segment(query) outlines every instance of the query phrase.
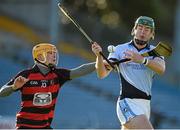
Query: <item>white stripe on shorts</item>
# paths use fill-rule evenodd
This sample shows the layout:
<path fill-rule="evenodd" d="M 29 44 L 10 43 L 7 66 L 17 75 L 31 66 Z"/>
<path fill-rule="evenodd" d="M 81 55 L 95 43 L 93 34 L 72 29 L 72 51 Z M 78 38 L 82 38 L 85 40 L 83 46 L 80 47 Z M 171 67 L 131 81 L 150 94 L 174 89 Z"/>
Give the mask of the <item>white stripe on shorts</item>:
<path fill-rule="evenodd" d="M 125 124 L 126 123 L 132 118 L 133 118 L 138 115 L 142 115 L 142 114 L 146 115 L 149 120 L 150 114 L 150 100 L 140 99 L 134 99 L 126 98 L 122 100 L 118 99 L 117 104 L 117 115 L 121 123 L 121 124 Z"/>

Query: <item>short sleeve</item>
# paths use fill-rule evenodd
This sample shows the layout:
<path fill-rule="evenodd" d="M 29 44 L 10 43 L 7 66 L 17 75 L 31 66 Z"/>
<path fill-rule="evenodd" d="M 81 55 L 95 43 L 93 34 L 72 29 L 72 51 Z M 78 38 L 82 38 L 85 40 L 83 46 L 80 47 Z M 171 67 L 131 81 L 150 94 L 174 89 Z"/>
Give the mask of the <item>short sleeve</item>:
<path fill-rule="evenodd" d="M 65 83 L 66 81 L 71 80 L 70 77 L 70 70 L 69 69 L 65 69 L 59 68 L 61 69 L 56 69 L 56 72 L 58 76 L 59 81 L 61 85 Z"/>

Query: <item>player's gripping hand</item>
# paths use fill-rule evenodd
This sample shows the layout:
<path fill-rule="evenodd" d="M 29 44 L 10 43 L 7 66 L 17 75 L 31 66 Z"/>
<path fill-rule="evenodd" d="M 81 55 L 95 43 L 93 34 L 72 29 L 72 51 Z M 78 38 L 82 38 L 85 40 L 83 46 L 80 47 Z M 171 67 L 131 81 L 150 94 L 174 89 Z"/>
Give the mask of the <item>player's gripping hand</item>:
<path fill-rule="evenodd" d="M 124 58 L 131 59 L 130 61 L 137 63 L 141 63 L 140 64 L 143 62 L 144 58 L 144 57 L 137 53 L 130 50 L 126 50 L 128 51 L 124 52 L 125 55 Z"/>
<path fill-rule="evenodd" d="M 13 85 L 12 86 L 13 90 L 15 90 L 21 88 L 25 83 L 29 81 L 30 80 L 24 77 L 20 76 L 16 78 Z"/>
<path fill-rule="evenodd" d="M 92 46 L 92 50 L 96 56 L 100 56 L 100 52 L 102 52 L 102 48 L 101 47 L 98 43 L 94 42 L 93 42 Z"/>

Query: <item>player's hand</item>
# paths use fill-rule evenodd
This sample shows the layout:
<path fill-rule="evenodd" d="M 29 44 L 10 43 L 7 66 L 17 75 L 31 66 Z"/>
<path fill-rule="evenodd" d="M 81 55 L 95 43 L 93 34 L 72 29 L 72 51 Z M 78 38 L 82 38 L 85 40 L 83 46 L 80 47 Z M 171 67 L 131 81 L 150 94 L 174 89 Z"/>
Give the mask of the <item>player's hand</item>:
<path fill-rule="evenodd" d="M 94 42 L 93 42 L 92 46 L 92 50 L 96 56 L 100 56 L 100 53 L 98 52 L 102 52 L 102 48 L 101 47 L 98 43 Z"/>
<path fill-rule="evenodd" d="M 130 59 L 130 61 L 137 63 L 142 63 L 144 59 L 144 57 L 137 53 L 130 50 L 126 50 L 128 51 L 124 52 L 125 56 L 123 57 L 126 58 Z"/>
<path fill-rule="evenodd" d="M 24 77 L 20 76 L 16 78 L 12 87 L 14 90 L 21 88 L 25 83 L 29 81 L 30 80 Z"/>

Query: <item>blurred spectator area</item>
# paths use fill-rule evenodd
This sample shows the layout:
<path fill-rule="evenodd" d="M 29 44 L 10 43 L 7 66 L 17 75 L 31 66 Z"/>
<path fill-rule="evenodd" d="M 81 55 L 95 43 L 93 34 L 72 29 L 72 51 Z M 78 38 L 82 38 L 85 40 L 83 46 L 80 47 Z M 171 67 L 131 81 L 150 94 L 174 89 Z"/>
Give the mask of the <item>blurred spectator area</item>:
<path fill-rule="evenodd" d="M 175 11 L 175 6 L 177 2 L 173 0 L 170 2 L 153 1 L 145 2 L 141 0 L 134 2 L 128 0 L 127 2 L 119 1 L 120 2 L 105 0 L 100 0 L 99 2 L 95 0 L 83 0 L 71 1 L 67 0 L 62 2 L 66 7 L 70 13 L 74 16 L 76 20 L 83 28 L 92 39 L 100 43 L 102 46 L 105 54 L 108 55 L 107 46 L 110 44 L 116 45 L 128 41 L 131 37 L 130 33 L 134 24 L 134 20 L 140 15 L 147 15 L 154 18 L 156 23 L 156 37 L 152 44 L 156 45 L 158 41 L 166 41 L 171 43 L 175 52 L 176 46 L 173 41 L 173 34 Z M 31 48 L 35 44 L 42 42 L 50 42 L 59 46 L 63 46 L 60 42 L 67 43 L 69 47 L 73 46 L 84 49 L 92 55 L 91 50 L 91 46 L 81 33 L 76 28 L 58 9 L 56 0 L 55 5 L 52 1 L 46 0 L 34 0 L 30 1 L 16 0 L 2 0 L 0 3 L 0 26 L 1 32 L 0 46 L 4 46 L 1 44 L 11 44 L 11 46 L 17 46 L 15 45 L 23 46 Z M 167 69 L 172 71 L 166 71 L 165 76 L 161 77 L 170 82 L 176 86 L 179 86 L 179 71 L 180 70 L 176 71 L 177 65 L 173 63 L 176 61 L 178 53 L 173 53 L 172 57 L 167 60 Z M 127 15 L 126 14 L 127 7 L 129 12 L 133 12 Z M 85 54 L 87 59 L 88 56 L 89 58 L 89 54 Z M 52 40 L 54 34 L 57 36 Z M 141 6 L 141 8 L 136 9 L 136 7 Z M 135 5 L 131 6 L 132 2 Z M 123 7 L 124 11 L 121 11 Z M 62 48 L 61 51 L 65 51 Z M 136 10 L 134 12 L 132 10 Z"/>

